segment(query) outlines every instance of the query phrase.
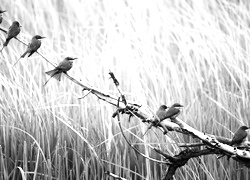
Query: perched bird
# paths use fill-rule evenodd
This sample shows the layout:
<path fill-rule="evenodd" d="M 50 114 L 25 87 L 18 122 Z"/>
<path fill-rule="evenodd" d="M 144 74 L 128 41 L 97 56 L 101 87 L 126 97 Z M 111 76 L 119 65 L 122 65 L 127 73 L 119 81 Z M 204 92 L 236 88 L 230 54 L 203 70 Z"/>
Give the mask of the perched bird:
<path fill-rule="evenodd" d="M 155 115 L 154 119 L 145 132 L 142 137 L 149 131 L 147 130 L 150 130 L 153 126 L 157 127 L 162 120 L 166 119 L 166 115 L 167 111 L 166 110 L 168 107 L 165 105 L 161 105 L 157 111 L 156 112 L 156 117 Z M 165 127 L 164 131 L 167 133 L 168 131 Z"/>
<path fill-rule="evenodd" d="M 19 34 L 21 30 L 20 27 L 21 27 L 18 21 L 14 21 L 10 27 L 9 28 L 7 32 L 7 37 L 5 43 L 3 44 L 3 48 L 0 50 L 2 51 L 4 47 L 8 45 L 9 41 L 13 38 L 14 38 Z"/>
<path fill-rule="evenodd" d="M 59 63 L 59 64 L 55 69 L 45 72 L 46 74 L 51 76 L 46 82 L 44 85 L 48 84 L 47 83 L 52 77 L 58 80 L 59 82 L 61 79 L 61 75 L 62 73 L 66 73 L 67 75 L 67 71 L 68 71 L 72 68 L 73 64 L 72 60 L 78 59 L 76 58 L 66 57 L 63 61 Z"/>
<path fill-rule="evenodd" d="M 28 57 L 29 57 L 40 48 L 41 44 L 41 41 L 38 39 L 41 39 L 46 38 L 39 35 L 34 35 L 36 36 L 33 36 L 30 43 L 29 44 L 27 49 L 23 55 L 17 60 L 13 66 L 13 68 L 20 59 L 25 57 L 27 53 L 28 54 L 29 53 Z"/>
<path fill-rule="evenodd" d="M 155 120 L 160 121 L 161 121 L 167 118 L 166 116 L 167 112 L 166 109 L 169 108 L 165 105 L 161 105 L 157 111 L 156 110 L 156 115 Z"/>
<path fill-rule="evenodd" d="M 177 117 L 180 113 L 180 108 L 184 107 L 178 103 L 176 103 L 174 104 L 170 107 L 169 108 L 165 105 L 160 106 L 159 110 L 156 113 L 156 114 L 160 121 L 162 121 L 168 118 L 173 119 Z M 168 109 L 166 112 L 167 107 Z"/>
<path fill-rule="evenodd" d="M 246 129 L 247 130 L 250 128 L 246 126 L 241 126 L 234 134 L 234 135 L 230 144 L 231 146 L 234 145 L 240 144 L 246 139 L 247 135 Z"/>
<path fill-rule="evenodd" d="M 5 10 L 0 10 L 0 24 L 1 24 L 3 19 L 2 14 L 7 11 Z"/>
<path fill-rule="evenodd" d="M 32 37 L 31 42 L 31 44 L 30 42 L 26 51 L 21 57 L 22 58 L 24 58 L 26 54 L 30 53 L 29 54 L 28 57 L 29 57 L 40 48 L 41 44 L 41 41 L 38 39 L 41 39 L 46 38 L 39 35 L 36 35 Z"/>
<path fill-rule="evenodd" d="M 176 103 L 171 106 L 172 107 L 168 107 L 165 105 L 161 105 L 157 111 L 156 112 L 156 116 L 154 120 L 150 126 L 148 128 L 144 134 L 146 134 L 147 131 L 153 127 L 151 126 L 156 126 L 156 127 L 158 126 L 160 122 L 168 118 L 173 119 L 177 117 L 180 113 L 180 108 L 183 107 L 183 106 L 178 103 Z M 165 126 L 162 126 L 165 132 L 164 133 L 165 135 L 168 131 L 166 127 L 165 129 Z"/>

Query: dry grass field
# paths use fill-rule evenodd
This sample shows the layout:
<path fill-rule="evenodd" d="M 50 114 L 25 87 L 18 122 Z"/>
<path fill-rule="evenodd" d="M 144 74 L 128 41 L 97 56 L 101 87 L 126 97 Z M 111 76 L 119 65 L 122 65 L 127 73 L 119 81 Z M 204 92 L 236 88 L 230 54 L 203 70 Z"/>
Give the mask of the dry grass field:
<path fill-rule="evenodd" d="M 227 0 L 168 0 L 145 1 L 139 0 L 95 0 L 91 1 L 77 0 L 60 0 L 20 1 L 9 0 L 1 2 L 1 9 L 8 11 L 3 14 L 4 20 L 0 26 L 6 30 L 15 19 L 22 25 L 18 38 L 27 43 L 36 34 L 44 36 L 39 52 L 56 65 L 66 56 L 78 57 L 68 74 L 84 84 L 88 84 L 109 94 L 119 95 L 109 76 L 109 70 L 113 71 L 120 83 L 120 87 L 128 99 L 137 102 L 150 112 L 155 112 L 159 105 L 179 102 L 185 106 L 180 118 L 191 126 L 201 131 L 230 138 L 238 127 L 243 124 L 250 125 L 250 54 L 250 10 L 248 1 L 239 3 Z M 144 159 L 129 147 L 122 136 L 116 119 L 111 117 L 116 108 L 90 94 L 82 100 L 77 99 L 83 95 L 82 88 L 63 76 L 61 82 L 51 79 L 47 85 L 43 86 L 49 77 L 43 72 L 53 69 L 53 66 L 36 53 L 29 58 L 21 59 L 14 68 L 12 66 L 27 47 L 16 40 L 12 40 L 0 55 L 0 179 L 7 180 L 24 179 L 73 180 L 110 179 L 103 172 L 107 170 L 127 179 L 160 179 L 164 176 L 167 167 Z M 249 170 L 234 161 L 225 158 L 217 159 L 215 154 L 190 160 L 187 165 L 178 170 L 175 176 L 177 180 L 213 180 L 250 179 Z M 153 127 L 141 140 L 147 126 L 134 117 L 129 123 L 127 116 L 122 116 L 122 126 L 129 141 L 135 144 L 144 153 L 157 159 L 161 158 L 148 145 L 158 147 L 172 155 L 179 152 L 176 142 L 183 142 L 183 137 L 174 132 L 170 133 L 171 139 Z M 7 34 L 0 31 L 0 47 L 3 43 Z"/>

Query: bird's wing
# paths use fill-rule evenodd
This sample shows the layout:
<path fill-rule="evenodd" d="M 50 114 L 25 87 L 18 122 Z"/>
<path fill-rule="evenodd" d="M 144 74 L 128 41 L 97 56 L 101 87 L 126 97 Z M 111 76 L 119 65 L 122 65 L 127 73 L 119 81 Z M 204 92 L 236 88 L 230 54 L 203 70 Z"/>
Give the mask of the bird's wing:
<path fill-rule="evenodd" d="M 243 132 L 241 132 L 237 131 L 234 135 L 232 141 L 233 142 L 237 142 L 235 143 L 239 142 L 240 144 L 240 141 L 244 140 L 247 136 L 247 133 Z"/>
<path fill-rule="evenodd" d="M 20 33 L 20 28 L 16 26 L 11 26 L 9 29 L 8 34 L 8 38 L 12 38 L 16 36 Z"/>
<path fill-rule="evenodd" d="M 61 69 L 59 68 L 65 67 L 66 63 L 66 61 L 64 60 L 60 62 L 56 68 Z"/>
<path fill-rule="evenodd" d="M 71 62 L 63 60 L 56 68 L 59 70 L 67 72 L 65 71 L 67 71 L 72 67 L 71 64 Z"/>
<path fill-rule="evenodd" d="M 163 119 L 167 119 L 166 118 L 167 111 L 163 110 L 158 110 L 156 113 L 156 119 L 160 121 L 165 120 Z"/>
<path fill-rule="evenodd" d="M 30 44 L 29 45 L 29 49 L 33 51 L 36 51 L 39 47 L 40 49 L 41 43 L 41 41 L 37 40 L 32 40 Z"/>
<path fill-rule="evenodd" d="M 165 116 L 167 117 L 165 118 L 169 118 L 179 114 L 180 112 L 180 110 L 176 108 L 170 108 L 167 112 Z"/>
<path fill-rule="evenodd" d="M 45 72 L 47 75 L 53 76 L 53 74 L 54 74 L 59 70 L 56 69 L 55 69 Z"/>

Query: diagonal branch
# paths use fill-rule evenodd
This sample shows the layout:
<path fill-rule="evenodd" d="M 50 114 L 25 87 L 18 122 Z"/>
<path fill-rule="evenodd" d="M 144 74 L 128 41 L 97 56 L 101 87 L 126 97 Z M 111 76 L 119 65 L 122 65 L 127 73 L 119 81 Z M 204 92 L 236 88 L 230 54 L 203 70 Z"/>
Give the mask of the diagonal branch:
<path fill-rule="evenodd" d="M 177 169 L 185 165 L 188 161 L 191 158 L 200 157 L 198 156 L 213 154 L 221 154 L 220 150 L 216 149 L 205 149 L 201 150 L 197 148 L 192 148 L 194 149 L 187 149 L 183 151 L 182 151 L 177 155 L 176 155 L 173 157 L 169 156 L 167 157 L 171 163 L 166 174 L 164 178 L 164 180 L 172 180 L 175 173 Z"/>

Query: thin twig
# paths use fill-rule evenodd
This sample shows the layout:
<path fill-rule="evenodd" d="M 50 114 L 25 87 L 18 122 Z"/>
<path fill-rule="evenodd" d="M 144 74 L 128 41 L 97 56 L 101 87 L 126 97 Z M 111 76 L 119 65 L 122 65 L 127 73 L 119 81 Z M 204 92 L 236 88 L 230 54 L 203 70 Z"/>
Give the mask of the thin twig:
<path fill-rule="evenodd" d="M 116 101 L 119 99 L 111 95 L 103 93 L 98 90 L 91 87 L 89 87 L 83 84 L 74 78 L 70 76 L 66 73 L 64 73 L 66 76 L 68 78 L 73 82 L 82 87 L 84 91 L 85 90 L 91 91 L 91 93 L 96 95 L 99 98 L 103 100 L 104 99 L 100 98 L 100 96 L 103 97 Z M 128 102 L 128 104 L 135 106 L 140 107 L 139 105 L 131 102 Z M 116 106 L 113 102 L 112 104 L 115 106 Z"/>
<path fill-rule="evenodd" d="M 35 52 L 38 54 L 45 60 L 50 64 L 55 67 L 57 66 L 52 63 L 45 57 L 40 53 L 37 51 Z"/>
<path fill-rule="evenodd" d="M 1 28 L 0 29 L 0 30 L 7 34 L 7 31 Z"/>
<path fill-rule="evenodd" d="M 109 71 L 110 77 L 113 81 L 120 95 L 121 95 L 122 101 L 125 105 L 126 107 L 127 103 L 125 96 L 122 92 L 119 87 L 119 83 L 113 72 L 110 71 L 110 73 Z"/>
<path fill-rule="evenodd" d="M 87 94 L 86 94 L 82 97 L 78 98 L 79 100 L 84 98 L 92 92 L 92 90 L 89 90 Z"/>

